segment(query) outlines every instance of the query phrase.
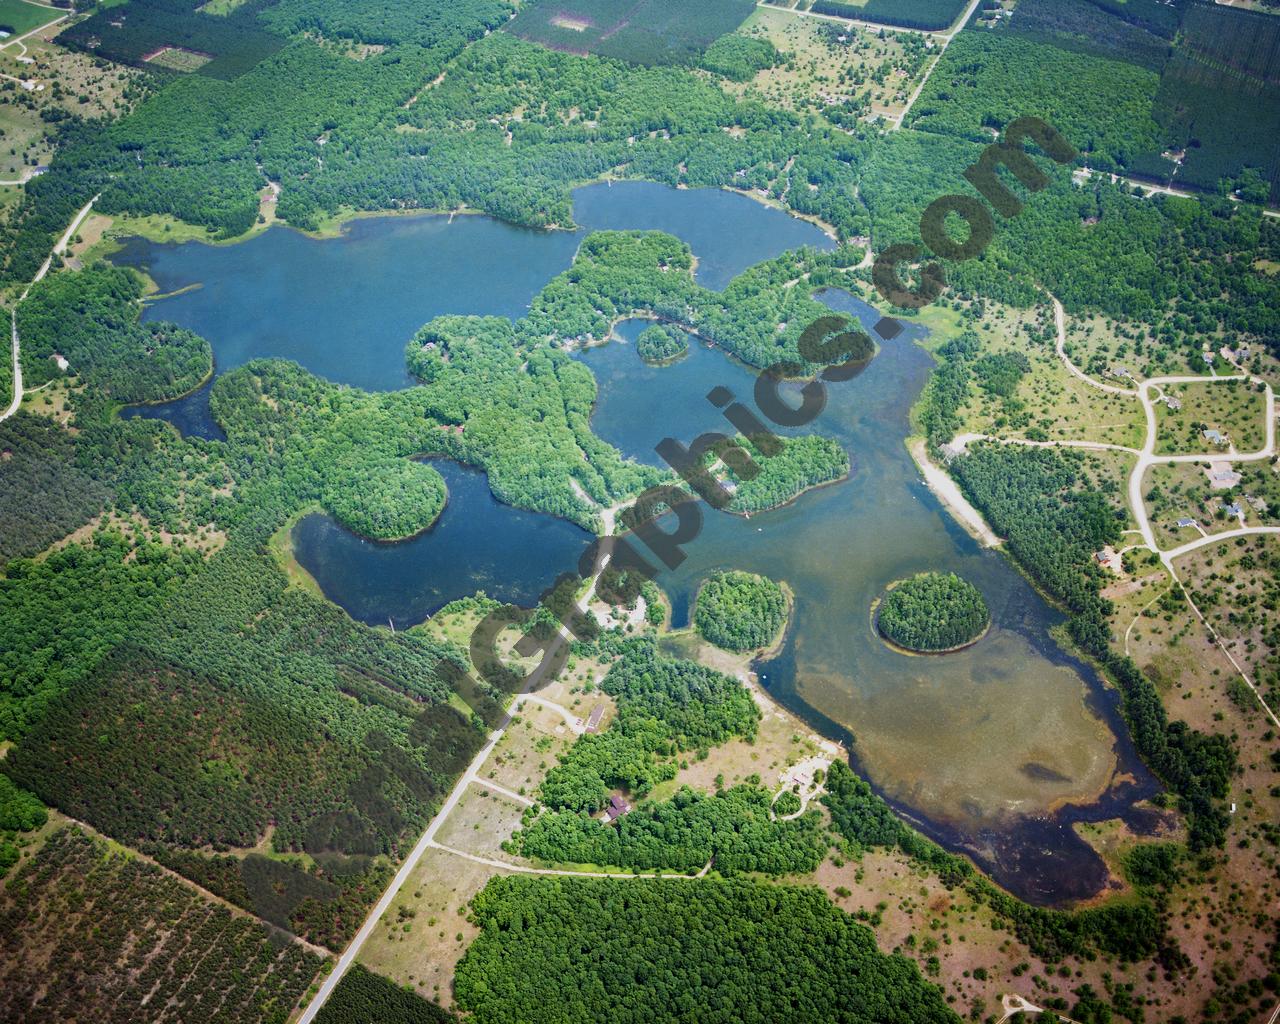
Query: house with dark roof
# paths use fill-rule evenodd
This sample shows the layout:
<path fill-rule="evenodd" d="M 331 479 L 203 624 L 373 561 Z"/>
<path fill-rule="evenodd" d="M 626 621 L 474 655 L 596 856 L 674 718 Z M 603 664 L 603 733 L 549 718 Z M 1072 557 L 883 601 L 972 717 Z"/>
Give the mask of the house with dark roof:
<path fill-rule="evenodd" d="M 628 802 L 618 794 L 614 794 L 610 799 L 609 806 L 605 809 L 604 820 L 607 822 L 612 822 L 626 814 L 632 809 Z"/>

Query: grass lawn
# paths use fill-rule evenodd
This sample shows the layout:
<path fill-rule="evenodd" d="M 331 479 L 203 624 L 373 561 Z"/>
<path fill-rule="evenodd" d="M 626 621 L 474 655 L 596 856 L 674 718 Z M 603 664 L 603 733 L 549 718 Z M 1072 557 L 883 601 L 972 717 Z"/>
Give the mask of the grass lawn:
<path fill-rule="evenodd" d="M 1163 389 L 1166 395 L 1180 402 L 1180 408 L 1172 410 L 1162 403 L 1157 406 L 1157 439 L 1155 451 L 1159 454 L 1206 453 L 1211 456 L 1221 450 L 1202 437 L 1202 429 L 1214 429 L 1225 435 L 1236 452 L 1247 453 L 1260 450 L 1265 445 L 1265 396 L 1260 389 L 1244 381 L 1227 380 L 1192 384 L 1172 385 Z"/>
<path fill-rule="evenodd" d="M 12 35 L 22 35 L 55 20 L 67 12 L 59 11 L 29 3 L 24 0 L 0 0 L 0 25 L 9 30 Z"/>

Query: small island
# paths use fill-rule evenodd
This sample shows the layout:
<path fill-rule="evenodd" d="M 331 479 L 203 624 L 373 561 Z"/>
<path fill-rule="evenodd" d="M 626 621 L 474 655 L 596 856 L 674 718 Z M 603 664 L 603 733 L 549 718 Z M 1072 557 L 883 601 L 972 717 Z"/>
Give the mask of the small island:
<path fill-rule="evenodd" d="M 723 649 L 739 653 L 765 648 L 774 643 L 788 616 L 788 598 L 781 585 L 765 577 L 741 571 L 724 571 L 712 575 L 698 592 L 693 621 L 699 633 L 709 642 Z"/>
<path fill-rule="evenodd" d="M 670 324 L 655 324 L 645 329 L 637 338 L 637 352 L 645 362 L 658 364 L 670 362 L 684 355 L 688 350 L 688 336 L 684 331 Z"/>
<path fill-rule="evenodd" d="M 990 615 L 982 595 L 976 587 L 953 573 L 929 572 L 892 584 L 873 610 L 874 623 L 880 634 L 894 646 L 918 653 L 947 653 L 971 645 L 985 633 L 990 624 Z"/>

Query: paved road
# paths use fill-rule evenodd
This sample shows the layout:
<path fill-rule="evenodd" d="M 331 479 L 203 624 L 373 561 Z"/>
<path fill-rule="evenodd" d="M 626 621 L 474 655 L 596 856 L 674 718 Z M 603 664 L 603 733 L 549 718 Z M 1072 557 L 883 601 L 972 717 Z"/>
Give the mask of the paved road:
<path fill-rule="evenodd" d="M 503 734 L 507 723 L 493 731 L 484 746 L 455 786 L 434 818 L 398 871 L 392 881 L 330 973 L 325 979 L 316 995 L 298 1019 L 298 1024 L 310 1024 L 356 959 L 362 947 L 374 930 L 380 918 L 386 911 L 425 853 L 433 845 L 435 835 Z"/>
<path fill-rule="evenodd" d="M 1082 173 L 1085 177 L 1099 176 L 1110 179 L 1113 184 L 1124 184 L 1146 190 L 1147 197 L 1156 193 L 1185 198 L 1200 199 L 1204 198 L 1205 194 L 1139 180 L 1105 172 L 1100 172 L 1084 166 L 1075 173 Z M 1274 218 L 1280 218 L 1280 211 L 1264 207 L 1263 215 Z M 1239 198 L 1235 196 L 1227 196 L 1232 202 L 1240 202 Z"/>

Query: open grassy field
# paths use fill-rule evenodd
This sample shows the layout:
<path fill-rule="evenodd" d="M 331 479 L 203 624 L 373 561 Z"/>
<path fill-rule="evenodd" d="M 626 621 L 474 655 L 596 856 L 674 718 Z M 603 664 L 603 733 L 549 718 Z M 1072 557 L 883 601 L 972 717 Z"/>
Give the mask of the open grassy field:
<path fill-rule="evenodd" d="M 1144 480 L 1144 494 L 1158 544 L 1171 547 L 1190 542 L 1203 535 L 1209 535 L 1240 527 L 1240 523 L 1220 510 L 1224 504 L 1237 503 L 1245 515 L 1244 524 L 1249 526 L 1274 525 L 1280 522 L 1280 476 L 1268 462 L 1236 464 L 1235 471 L 1239 478 L 1228 487 L 1221 481 L 1211 480 L 1210 474 L 1226 471 L 1229 466 L 1207 461 L 1153 466 Z M 1178 527 L 1176 522 L 1185 518 L 1194 519 L 1199 527 Z"/>
<path fill-rule="evenodd" d="M 1140 379 L 1158 376 L 1200 374 L 1206 370 L 1197 344 L 1180 347 L 1157 338 L 1149 326 L 1138 323 L 1124 322 L 1093 314 L 1071 314 L 1067 318 L 1067 350 L 1076 366 L 1100 379 L 1113 366 L 1122 365 Z M 1196 341 L 1213 341 L 1212 336 L 1197 337 Z"/>
<path fill-rule="evenodd" d="M 815 113 L 849 111 L 853 116 L 896 115 L 901 111 L 937 47 L 932 41 L 915 33 L 875 32 L 759 7 L 738 31 L 743 36 L 769 41 L 780 54 L 780 60 L 745 83 L 726 82 L 724 87 L 739 95 L 751 96 L 785 109 Z"/>
<path fill-rule="evenodd" d="M 1249 671 L 1272 702 L 1280 695 L 1280 652 L 1274 642 L 1277 620 L 1275 601 L 1280 591 L 1280 545 L 1274 537 L 1254 536 L 1201 548 L 1179 559 L 1178 566 L 1192 592 L 1193 599 L 1224 640 L 1226 649 Z M 1228 687 L 1228 695 L 1233 696 L 1246 714 L 1261 719 L 1260 708 L 1240 686 Z"/>
<path fill-rule="evenodd" d="M 989 390 L 976 381 L 970 384 L 970 396 L 964 409 L 961 431 L 1041 441 L 1091 441 L 1130 447 L 1141 446 L 1145 423 L 1137 400 L 1100 391 L 1070 374 L 1055 352 L 1051 309 L 1047 305 L 1024 311 L 987 302 L 979 318 L 962 322 L 973 329 L 981 342 L 980 358 L 1002 354 L 1020 354 L 1026 357 L 1030 366 L 1009 398 Z M 956 326 L 935 331 L 939 345 L 955 335 L 962 323 L 958 320 Z M 1069 344 L 1073 336 L 1068 318 Z"/>
<path fill-rule="evenodd" d="M 1265 395 L 1259 388 L 1245 381 L 1230 380 L 1215 382 L 1173 385 L 1163 389 L 1166 396 L 1181 403 L 1176 411 L 1165 404 L 1157 405 L 1157 437 L 1155 451 L 1159 454 L 1170 454 L 1204 452 L 1210 457 L 1217 452 L 1226 450 L 1201 436 L 1204 429 L 1217 430 L 1229 439 L 1229 448 L 1240 453 L 1256 452 L 1265 446 Z"/>
<path fill-rule="evenodd" d="M 51 141 L 59 113 L 87 118 L 100 118 L 125 113 L 142 94 L 136 83 L 139 74 L 132 69 L 120 68 L 98 58 L 68 50 L 41 37 L 55 33 L 57 26 L 44 33 L 31 36 L 21 44 L 0 49 L 0 74 L 32 83 L 38 88 L 26 89 L 11 80 L 0 81 L 0 181 L 18 180 L 38 166 L 47 164 L 52 154 Z M 21 0 L 0 0 L 1 3 L 30 7 Z"/>
<path fill-rule="evenodd" d="M 53 9 L 51 7 L 29 3 L 24 0 L 0 0 L 0 27 L 14 36 L 20 36 L 62 17 L 66 12 Z"/>

